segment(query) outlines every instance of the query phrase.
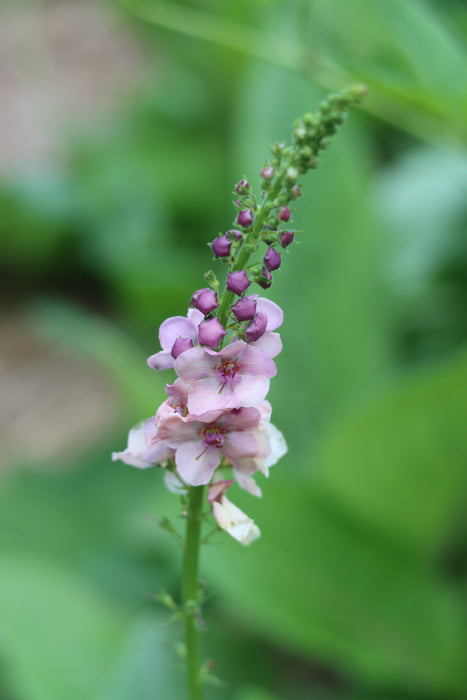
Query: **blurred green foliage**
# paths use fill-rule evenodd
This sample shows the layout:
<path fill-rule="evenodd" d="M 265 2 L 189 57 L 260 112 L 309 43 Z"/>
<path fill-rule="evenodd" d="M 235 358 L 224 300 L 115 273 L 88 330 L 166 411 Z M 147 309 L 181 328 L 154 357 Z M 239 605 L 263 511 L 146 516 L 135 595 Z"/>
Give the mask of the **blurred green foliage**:
<path fill-rule="evenodd" d="M 315 107 L 323 92 L 354 80 L 367 82 L 371 91 L 362 113 L 353 114 L 304 186 L 305 197 L 297 203 L 295 225 L 304 232 L 285 258 L 270 294 L 285 309 L 284 348 L 270 393 L 275 422 L 287 436 L 290 452 L 273 470 L 260 502 L 238 492 L 234 498 L 260 525 L 264 537 L 247 550 L 220 537 L 202 552 L 202 573 L 208 584 L 206 655 L 214 658 L 225 687 L 210 687 L 208 697 L 241 700 L 445 700 L 465 697 L 465 596 L 466 576 L 465 485 L 467 441 L 465 432 L 467 361 L 465 352 L 467 179 L 466 10 L 462 3 L 345 0 L 262 1 L 230 3 L 137 1 L 118 8 L 131 33 L 144 45 L 154 78 L 124 101 L 109 122 L 67 137 L 64 167 L 3 180 L 0 187 L 0 261 L 4 298 L 29 309 L 31 320 L 50 341 L 100 367 L 118 389 L 127 414 L 112 439 L 66 458 L 63 473 L 17 470 L 0 490 L 0 692 L 5 700 L 120 700 L 183 697 L 181 663 L 173 649 L 180 630 L 151 598 L 161 587 L 178 597 L 179 547 L 145 515 L 177 519 L 178 499 L 165 492 L 158 471 L 137 472 L 109 461 L 110 450 L 123 448 L 125 429 L 159 405 L 167 377 L 146 370 L 143 358 L 155 351 L 157 325 L 168 315 L 181 314 L 211 263 L 206 243 L 231 226 L 231 185 L 245 175 L 255 188 L 270 142 L 286 138 L 294 117 Z"/>

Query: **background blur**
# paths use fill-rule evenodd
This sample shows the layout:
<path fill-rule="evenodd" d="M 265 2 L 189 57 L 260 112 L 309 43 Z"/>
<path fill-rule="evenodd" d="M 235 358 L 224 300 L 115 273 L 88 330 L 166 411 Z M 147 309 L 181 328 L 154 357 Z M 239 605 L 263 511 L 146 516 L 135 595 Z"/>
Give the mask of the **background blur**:
<path fill-rule="evenodd" d="M 467 110 L 467 8 L 463 0 L 242 0 L 225 4 L 211 0 L 108 2 L 78 0 L 5 2 L 0 3 L 0 414 L 0 698 L 6 700 L 177 700 L 185 696 L 175 646 L 182 630 L 151 597 L 162 588 L 178 596 L 181 551 L 154 518 L 178 513 L 178 498 L 165 492 L 160 470 L 138 471 L 110 460 L 110 451 L 124 449 L 128 427 L 155 411 L 173 374 L 150 372 L 144 359 L 158 349 L 157 328 L 165 316 L 185 313 L 192 291 L 203 285 L 203 273 L 213 264 L 206 244 L 231 226 L 233 184 L 246 175 L 255 189 L 271 142 L 289 138 L 293 118 L 316 107 L 323 94 L 355 81 L 368 83 L 371 92 L 362 110 L 354 112 L 322 159 L 322 167 L 306 177 L 294 224 L 305 231 L 277 274 L 269 296 L 285 308 L 284 347 L 270 394 L 275 422 L 288 438 L 289 452 L 264 482 L 261 502 L 237 490 L 231 497 L 257 521 L 264 536 L 247 550 L 222 535 L 203 549 L 201 569 L 207 584 L 205 655 L 213 658 L 224 687 L 210 689 L 210 698 L 241 700 L 442 700 L 466 698 L 466 532 L 465 503 L 467 351 L 466 338 Z"/>

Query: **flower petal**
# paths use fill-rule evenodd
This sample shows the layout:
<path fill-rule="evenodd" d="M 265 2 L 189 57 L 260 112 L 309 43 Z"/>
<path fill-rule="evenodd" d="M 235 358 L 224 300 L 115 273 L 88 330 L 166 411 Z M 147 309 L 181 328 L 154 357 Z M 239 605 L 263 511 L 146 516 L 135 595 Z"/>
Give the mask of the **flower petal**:
<path fill-rule="evenodd" d="M 163 350 L 149 357 L 147 361 L 148 366 L 155 370 L 162 370 L 170 368 L 174 366 L 175 361 L 173 357 L 169 351 Z"/>
<path fill-rule="evenodd" d="M 233 461 L 239 459 L 243 459 L 256 456 L 257 452 L 257 443 L 253 435 L 245 430 L 240 432 L 230 432 L 225 435 L 222 451 L 226 458 Z"/>
<path fill-rule="evenodd" d="M 274 362 L 256 343 L 261 341 L 255 341 L 254 345 L 250 344 L 244 349 L 239 357 L 238 362 L 242 365 L 242 374 L 261 375 L 268 378 L 274 377 L 277 373 L 277 368 Z"/>
<path fill-rule="evenodd" d="M 187 405 L 189 413 L 198 416 L 203 415 L 209 408 L 209 413 L 225 410 L 227 408 L 237 408 L 238 404 L 230 405 L 231 393 L 227 387 L 221 392 L 219 392 L 217 378 L 213 375 L 202 378 L 194 383 L 187 398 Z"/>
<path fill-rule="evenodd" d="M 288 448 L 284 437 L 281 431 L 275 426 L 269 422 L 267 428 L 269 435 L 271 450 L 268 456 L 264 461 L 264 466 L 267 468 L 272 466 L 287 452 Z"/>
<path fill-rule="evenodd" d="M 267 331 L 263 336 L 249 346 L 254 347 L 262 350 L 269 358 L 273 358 L 279 354 L 282 350 L 282 343 L 279 334 L 273 332 Z"/>
<path fill-rule="evenodd" d="M 264 399 L 269 390 L 270 381 L 267 377 L 261 376 L 244 376 L 241 380 L 235 387 L 229 400 L 226 404 L 226 407 L 234 408 L 241 407 L 251 407 L 259 405 Z"/>
<path fill-rule="evenodd" d="M 259 528 L 255 525 L 254 521 L 238 508 L 224 495 L 221 500 L 213 502 L 213 514 L 219 526 L 238 541 L 244 545 L 248 545 L 260 536 Z"/>
<path fill-rule="evenodd" d="M 174 367 L 177 374 L 186 381 L 191 382 L 196 381 L 211 374 L 218 358 L 212 356 L 206 352 L 204 348 L 198 346 L 184 352 L 176 359 Z"/>
<path fill-rule="evenodd" d="M 187 489 L 177 475 L 173 472 L 166 470 L 164 472 L 164 479 L 165 485 L 168 491 L 176 494 L 183 495 L 188 493 Z"/>
<path fill-rule="evenodd" d="M 254 496 L 261 498 L 262 494 L 261 488 L 259 487 L 254 479 L 251 475 L 247 474 L 242 471 L 238 469 L 234 469 L 234 475 L 237 482 L 242 489 Z"/>
<path fill-rule="evenodd" d="M 172 349 L 173 344 L 177 338 L 189 338 L 194 341 L 196 339 L 197 329 L 194 323 L 186 317 L 180 316 L 175 316 L 167 319 L 162 323 L 159 329 L 159 338 L 160 344 L 163 350 L 170 352 Z"/>
<path fill-rule="evenodd" d="M 257 312 L 261 312 L 266 314 L 268 319 L 266 330 L 271 331 L 275 330 L 282 325 L 284 316 L 282 309 L 274 302 L 267 298 L 258 297 L 257 302 Z"/>
<path fill-rule="evenodd" d="M 220 457 L 219 450 L 214 447 L 206 446 L 202 440 L 194 442 L 185 443 L 178 448 L 176 452 L 175 459 L 177 470 L 184 481 L 193 486 L 197 486 L 207 484 L 212 477 L 215 470 L 220 465 Z"/>

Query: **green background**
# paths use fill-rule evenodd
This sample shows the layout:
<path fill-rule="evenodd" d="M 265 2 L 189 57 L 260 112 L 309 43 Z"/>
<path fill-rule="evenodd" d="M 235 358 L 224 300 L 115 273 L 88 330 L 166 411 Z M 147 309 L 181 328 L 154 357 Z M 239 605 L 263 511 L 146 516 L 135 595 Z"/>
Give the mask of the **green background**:
<path fill-rule="evenodd" d="M 168 514 L 180 527 L 177 498 L 165 491 L 160 470 L 137 471 L 110 460 L 110 451 L 124 448 L 128 428 L 160 405 L 171 371 L 157 374 L 146 368 L 145 357 L 157 351 L 157 327 L 166 316 L 185 313 L 192 292 L 203 285 L 203 273 L 214 265 L 206 244 L 233 224 L 233 185 L 244 176 L 258 192 L 260 170 L 274 141 L 289 140 L 294 117 L 315 108 L 326 92 L 364 81 L 371 91 L 361 110 L 353 112 L 314 172 L 306 177 L 294 220 L 300 243 L 288 249 L 268 295 L 284 308 L 283 349 L 270 393 L 274 422 L 285 434 L 290 450 L 262 483 L 262 501 L 233 489 L 231 498 L 259 524 L 263 537 L 248 549 L 220 534 L 202 550 L 201 574 L 206 583 L 204 657 L 214 659 L 221 684 L 208 688 L 211 700 L 442 700 L 466 698 L 466 540 L 465 517 L 467 351 L 465 346 L 467 181 L 467 11 L 464 3 L 414 0 L 250 0 L 241 2 L 129 0 L 125 4 L 101 3 L 102 14 L 142 52 L 142 65 L 106 113 L 63 126 L 58 136 L 61 157 L 32 170 L 27 164 L 4 174 L 0 182 L 0 260 L 3 319 L 19 319 L 33 339 L 104 381 L 113 409 L 95 429 L 50 454 L 24 449 L 23 438 L 4 457 L 0 485 L 0 696 L 5 700 L 177 700 L 184 697 L 183 661 L 177 650 L 183 629 L 152 597 L 163 588 L 178 599 L 181 550 L 154 520 Z M 30 394 L 24 372 L 24 411 L 34 401 L 38 419 L 47 408 L 46 398 Z M 18 3 L 39 24 L 48 3 Z M 71 396 L 56 431 L 74 427 Z M 26 420 L 21 432 L 27 444 L 32 427 Z M 61 382 L 52 365 L 50 387 Z M 15 3 L 3 3 L 2 11 L 14 12 Z"/>

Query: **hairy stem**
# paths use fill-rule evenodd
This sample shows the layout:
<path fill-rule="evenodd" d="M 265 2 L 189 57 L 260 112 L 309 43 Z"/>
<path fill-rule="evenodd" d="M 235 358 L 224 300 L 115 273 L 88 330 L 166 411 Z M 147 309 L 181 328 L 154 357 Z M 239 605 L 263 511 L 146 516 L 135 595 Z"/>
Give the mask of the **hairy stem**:
<path fill-rule="evenodd" d="M 190 487 L 188 501 L 185 547 L 183 562 L 183 573 L 182 594 L 185 616 L 186 659 L 189 694 L 189 700 L 203 700 L 204 695 L 201 683 L 200 668 L 199 640 L 195 617 L 195 612 L 198 606 L 199 591 L 198 570 L 203 494 L 204 486 Z"/>

